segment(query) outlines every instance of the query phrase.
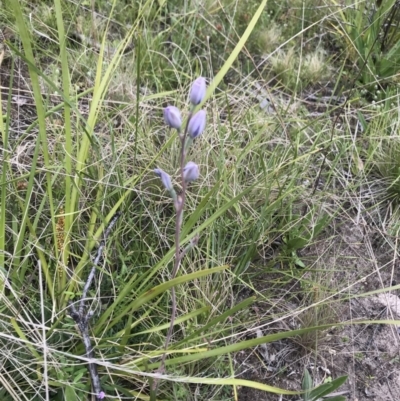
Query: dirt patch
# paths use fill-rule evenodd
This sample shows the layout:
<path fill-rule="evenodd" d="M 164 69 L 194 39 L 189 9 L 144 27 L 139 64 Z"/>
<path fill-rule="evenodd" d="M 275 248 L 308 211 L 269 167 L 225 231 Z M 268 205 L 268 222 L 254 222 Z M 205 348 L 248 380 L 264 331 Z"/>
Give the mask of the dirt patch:
<path fill-rule="evenodd" d="M 304 369 L 308 369 L 317 385 L 344 375 L 348 375 L 348 381 L 334 393 L 352 401 L 391 401 L 400 399 L 400 375 L 399 330 L 396 325 L 380 324 L 355 324 L 362 320 L 400 320 L 400 299 L 395 291 L 360 297 L 361 294 L 389 287 L 399 282 L 399 274 L 393 250 L 389 243 L 379 238 L 374 230 L 368 226 L 349 221 L 333 229 L 333 235 L 302 252 L 302 260 L 307 260 L 308 272 L 301 278 L 306 281 L 307 275 L 320 274 L 322 283 L 328 279 L 329 286 L 335 289 L 329 302 L 319 311 L 323 314 L 315 319 L 324 322 L 346 322 L 348 325 L 331 329 L 307 339 L 303 338 L 288 339 L 236 355 L 236 364 L 238 375 L 243 378 L 290 390 L 300 390 Z M 291 295 L 289 306 L 284 296 L 279 299 L 280 310 L 295 311 L 286 315 L 290 317 L 268 325 L 267 330 L 263 329 L 263 334 L 305 327 L 313 321 L 306 317 L 315 315 L 315 308 L 309 305 L 314 299 L 297 299 Z M 300 396 L 285 396 L 275 395 L 248 388 L 242 388 L 239 394 L 239 401 L 281 400 L 299 400 Z M 331 296 L 325 288 L 324 299 Z M 260 282 L 257 291 L 264 291 Z M 294 284 L 289 293 L 295 292 Z M 324 320 L 331 311 L 331 316 Z M 258 334 L 255 329 L 254 337 Z"/>

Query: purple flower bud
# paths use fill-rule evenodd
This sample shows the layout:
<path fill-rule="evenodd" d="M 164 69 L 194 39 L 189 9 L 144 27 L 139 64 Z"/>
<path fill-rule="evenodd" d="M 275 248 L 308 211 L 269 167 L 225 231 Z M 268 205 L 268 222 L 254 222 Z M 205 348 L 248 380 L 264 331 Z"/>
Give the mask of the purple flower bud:
<path fill-rule="evenodd" d="M 163 185 L 169 191 L 171 191 L 173 188 L 171 180 L 171 177 L 164 171 L 162 169 L 156 168 L 155 170 L 154 168 L 154 173 L 160 177 Z"/>
<path fill-rule="evenodd" d="M 179 130 L 182 124 L 180 111 L 177 107 L 173 106 L 169 106 L 164 109 L 163 114 L 164 112 L 164 120 L 167 125 L 172 128 Z"/>
<path fill-rule="evenodd" d="M 190 102 L 195 106 L 201 103 L 202 99 L 203 100 L 206 93 L 206 81 L 204 77 L 198 77 L 193 83 L 190 92 Z"/>
<path fill-rule="evenodd" d="M 200 135 L 203 131 L 205 127 L 206 123 L 206 112 L 205 110 L 201 110 L 192 116 L 192 117 L 189 122 L 188 128 L 188 132 L 191 138 L 195 138 Z"/>
<path fill-rule="evenodd" d="M 185 166 L 183 170 L 183 175 L 185 182 L 189 183 L 190 182 L 195 180 L 198 179 L 199 175 L 199 168 L 197 164 L 193 162 L 189 161 Z"/>
<path fill-rule="evenodd" d="M 97 396 L 98 399 L 104 399 L 105 398 L 105 394 L 102 390 Z"/>

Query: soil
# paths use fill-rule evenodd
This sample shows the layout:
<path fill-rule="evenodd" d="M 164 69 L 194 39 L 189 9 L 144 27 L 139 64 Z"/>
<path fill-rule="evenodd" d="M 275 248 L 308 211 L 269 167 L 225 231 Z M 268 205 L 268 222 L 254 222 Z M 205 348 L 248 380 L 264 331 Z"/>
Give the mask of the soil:
<path fill-rule="evenodd" d="M 323 310 L 322 323 L 336 322 L 351 323 L 347 325 L 328 330 L 313 338 L 288 339 L 236 355 L 238 377 L 290 390 L 300 391 L 304 368 L 308 369 L 316 386 L 330 380 L 346 375 L 349 379 L 334 394 L 343 396 L 350 401 L 389 401 L 400 400 L 400 375 L 399 328 L 394 324 L 356 324 L 358 320 L 400 320 L 400 299 L 396 291 L 360 296 L 365 293 L 389 287 L 399 281 L 400 273 L 390 245 L 377 239 L 376 231 L 349 220 L 326 239 L 319 242 L 302 253 L 302 260 L 306 260 L 310 270 L 333 272 L 330 283 L 336 290 L 338 303 L 332 302 Z M 283 400 L 301 400 L 300 396 L 286 396 L 270 394 L 243 386 L 239 393 L 239 401 Z M 285 320 L 270 324 L 263 334 L 290 329 L 307 327 L 307 310 L 301 314 L 293 313 L 285 326 Z M 304 299 L 298 301 L 297 305 L 288 305 L 287 310 L 298 310 L 308 306 Z M 259 284 L 258 290 L 262 292 L 264 288 Z M 292 296 L 291 303 L 296 299 Z"/>

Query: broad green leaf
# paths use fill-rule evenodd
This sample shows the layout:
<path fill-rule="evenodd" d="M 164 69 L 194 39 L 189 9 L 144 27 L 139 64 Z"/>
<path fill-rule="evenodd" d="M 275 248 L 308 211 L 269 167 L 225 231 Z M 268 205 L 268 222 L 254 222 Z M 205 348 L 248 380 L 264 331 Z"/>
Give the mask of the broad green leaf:
<path fill-rule="evenodd" d="M 309 239 L 302 238 L 300 237 L 295 237 L 297 238 L 293 238 L 287 241 L 286 245 L 289 251 L 290 250 L 295 250 L 293 251 L 300 249 L 304 247 L 309 243 Z"/>
<path fill-rule="evenodd" d="M 304 372 L 304 374 L 302 382 L 302 389 L 304 392 L 303 397 L 304 401 L 311 401 L 310 393 L 313 386 L 313 381 L 311 376 L 307 369 L 305 369 Z"/>
<path fill-rule="evenodd" d="M 80 400 L 77 396 L 75 392 L 74 388 L 68 385 L 67 384 L 64 390 L 65 394 L 65 400 L 72 401 L 80 401 Z"/>
<path fill-rule="evenodd" d="M 324 397 L 328 395 L 337 389 L 346 382 L 347 378 L 347 376 L 343 376 L 333 380 L 329 383 L 323 384 L 310 392 L 310 399 L 312 400 L 316 400 L 319 398 Z"/>

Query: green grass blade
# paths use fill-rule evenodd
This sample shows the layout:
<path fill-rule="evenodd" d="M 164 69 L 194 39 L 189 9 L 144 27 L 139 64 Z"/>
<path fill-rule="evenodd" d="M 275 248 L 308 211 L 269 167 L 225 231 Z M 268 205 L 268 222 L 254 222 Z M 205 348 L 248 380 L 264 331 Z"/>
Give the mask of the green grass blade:
<path fill-rule="evenodd" d="M 62 290 L 64 290 L 66 285 L 66 274 L 69 261 L 69 240 L 72 223 L 71 190 L 72 164 L 73 157 L 72 138 L 71 115 L 71 108 L 65 103 L 64 110 L 65 153 L 64 163 L 65 171 L 65 206 L 64 210 L 66 211 L 64 221 L 63 244 L 61 257 L 61 279 L 59 283 L 58 293 L 62 294 Z M 61 0 L 54 0 L 60 49 L 63 94 L 68 100 L 70 97 L 70 88 L 71 84 L 70 79 L 66 43 L 67 38 L 65 30 L 61 5 Z M 63 296 L 61 294 L 60 303 L 63 304 Z"/>
<path fill-rule="evenodd" d="M 246 42 L 253 31 L 255 26 L 259 19 L 269 0 L 263 0 L 260 4 L 257 10 L 250 21 L 245 31 L 233 50 L 224 64 L 220 70 L 211 83 L 207 90 L 207 94 L 202 104 L 213 94 L 220 83 L 228 72 L 234 62 L 244 47 Z"/>
<path fill-rule="evenodd" d="M 208 329 L 217 327 L 217 325 L 224 322 L 228 318 L 241 310 L 245 309 L 255 302 L 256 297 L 250 297 L 231 308 L 220 315 L 210 320 L 211 321 L 202 327 L 183 339 L 172 346 L 174 349 L 184 344 L 189 344 L 191 340 L 202 333 L 207 333 Z"/>
<path fill-rule="evenodd" d="M 6 126 L 4 123 L 5 117 L 3 114 L 2 103 L 0 100 L 0 131 L 2 135 L 3 151 L 2 164 L 1 181 L 0 214 L 0 267 L 2 270 L 5 266 L 5 256 L 6 220 L 6 210 L 7 186 L 7 161 L 9 157 L 7 150 L 8 150 L 8 123 L 6 128 Z M 4 51 L 0 51 L 0 69 L 3 61 Z M 0 286 L 0 293 L 2 293 L 4 283 L 1 279 Z M 8 106 L 10 103 L 10 99 L 11 91 L 9 94 Z M 0 77 L 0 88 L 1 86 L 1 75 Z M 11 75 L 11 83 L 12 81 L 12 73 Z"/>
<path fill-rule="evenodd" d="M 99 319 L 96 325 L 96 331 L 97 335 L 103 328 L 103 324 L 107 324 L 107 329 L 111 328 L 121 320 L 125 316 L 136 311 L 142 306 L 154 298 L 164 293 L 171 288 L 180 284 L 226 270 L 230 266 L 220 266 L 214 268 L 197 271 L 186 275 L 180 276 L 159 285 L 139 295 L 131 302 L 122 308 L 120 312 L 109 322 L 109 319 L 116 309 L 118 299 L 105 311 Z"/>
<path fill-rule="evenodd" d="M 323 330 L 331 327 L 334 325 L 323 325 L 321 326 L 282 332 L 248 340 L 217 348 L 196 354 L 192 354 L 167 360 L 166 362 L 166 366 L 170 366 L 204 359 L 224 355 L 231 352 L 237 352 L 245 349 L 254 347 L 258 345 L 296 336 L 317 330 Z M 154 369 L 159 366 L 159 362 L 148 364 L 147 369 Z"/>
<path fill-rule="evenodd" d="M 31 65 L 35 65 L 35 60 L 31 44 L 32 40 L 26 26 L 20 5 L 18 1 L 11 2 L 11 3 L 15 16 L 26 59 L 30 61 L 30 64 L 28 65 L 32 88 L 34 96 L 39 126 L 39 133 L 40 143 L 38 140 L 35 152 L 38 151 L 40 146 L 44 160 L 46 180 L 46 191 L 50 212 L 51 223 L 53 230 L 54 251 L 56 259 L 58 255 L 57 247 L 55 245 L 57 241 L 55 225 L 55 213 L 53 199 L 53 194 L 51 182 L 51 168 L 49 154 L 46 131 L 45 114 L 44 103 L 40 87 L 38 76 L 35 70 L 31 68 Z M 29 201 L 25 205 L 24 215 L 28 214 Z M 32 191 L 32 185 L 28 190 Z"/>

